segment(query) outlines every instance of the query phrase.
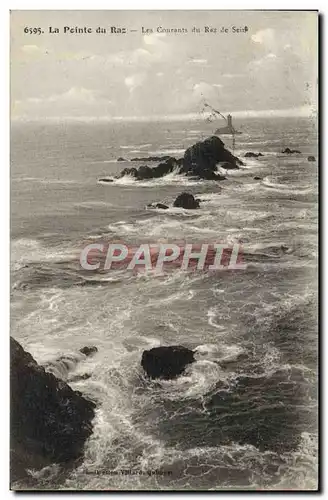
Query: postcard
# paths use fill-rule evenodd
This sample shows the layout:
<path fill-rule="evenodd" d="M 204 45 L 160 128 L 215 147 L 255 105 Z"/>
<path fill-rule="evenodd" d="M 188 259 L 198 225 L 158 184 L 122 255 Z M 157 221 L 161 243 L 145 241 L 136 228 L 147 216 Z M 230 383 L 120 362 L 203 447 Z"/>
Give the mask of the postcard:
<path fill-rule="evenodd" d="M 11 15 L 11 352 L 10 361 L 11 490 L 144 491 L 312 491 L 318 490 L 318 117 L 318 11 L 216 11 L 12 10 Z"/>

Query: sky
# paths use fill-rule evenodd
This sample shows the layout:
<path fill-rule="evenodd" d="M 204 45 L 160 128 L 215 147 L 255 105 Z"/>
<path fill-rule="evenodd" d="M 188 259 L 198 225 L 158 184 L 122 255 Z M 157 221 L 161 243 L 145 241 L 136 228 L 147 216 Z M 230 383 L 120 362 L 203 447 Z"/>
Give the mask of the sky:
<path fill-rule="evenodd" d="M 317 13 L 305 11 L 74 11 L 11 11 L 11 119 L 163 119 L 199 116 L 205 100 L 221 112 L 231 112 L 238 116 L 285 115 L 304 116 L 316 111 L 317 87 Z M 65 28 L 91 28 L 93 33 L 63 33 Z M 24 28 L 41 28 L 42 34 L 25 33 Z M 126 29 L 127 33 L 110 33 L 111 26 Z M 172 33 L 164 31 L 176 28 L 185 29 L 188 33 Z M 96 33 L 97 27 L 106 28 L 106 33 Z M 49 33 L 49 27 L 59 29 L 59 33 Z M 217 30 L 205 34 L 205 27 Z M 233 33 L 233 26 L 242 31 Z M 198 28 L 201 32 L 192 32 L 193 28 Z"/>

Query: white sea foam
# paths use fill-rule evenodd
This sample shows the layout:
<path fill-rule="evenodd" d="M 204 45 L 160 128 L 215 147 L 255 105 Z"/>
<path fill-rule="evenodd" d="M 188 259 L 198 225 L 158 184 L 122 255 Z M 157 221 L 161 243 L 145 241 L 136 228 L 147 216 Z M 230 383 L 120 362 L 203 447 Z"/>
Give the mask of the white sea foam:
<path fill-rule="evenodd" d="M 284 184 L 278 182 L 279 177 L 271 176 L 267 176 L 262 180 L 262 185 L 268 188 L 273 189 L 277 191 L 293 194 L 307 194 L 314 191 L 313 186 L 309 185 L 305 185 L 294 184 L 287 182 Z"/>
<path fill-rule="evenodd" d="M 131 186 L 151 188 L 158 186 L 163 186 L 167 184 L 175 184 L 185 186 L 192 186 L 197 185 L 204 182 L 199 180 L 189 178 L 183 175 L 177 174 L 176 172 L 172 172 L 160 178 L 145 180 L 144 181 L 136 180 L 134 177 L 127 175 L 117 179 L 113 177 L 108 177 L 109 179 L 113 179 L 113 183 L 108 183 L 109 185 L 113 184 L 123 186 Z"/>
<path fill-rule="evenodd" d="M 26 264 L 36 262 L 54 262 L 62 260 L 67 260 L 76 258 L 76 254 L 68 244 L 66 249 L 62 243 L 56 247 L 49 248 L 49 246 L 43 245 L 40 241 L 26 238 L 21 238 L 12 241 L 11 248 L 11 256 L 12 268 L 15 270 L 19 269 Z"/>

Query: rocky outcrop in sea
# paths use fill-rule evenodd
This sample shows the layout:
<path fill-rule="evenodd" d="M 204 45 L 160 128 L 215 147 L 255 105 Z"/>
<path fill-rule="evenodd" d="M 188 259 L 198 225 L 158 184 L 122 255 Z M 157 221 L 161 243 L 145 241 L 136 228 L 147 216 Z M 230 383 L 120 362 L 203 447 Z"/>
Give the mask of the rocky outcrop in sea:
<path fill-rule="evenodd" d="M 144 180 L 162 177 L 174 171 L 178 174 L 195 177 L 199 179 L 220 181 L 225 179 L 225 177 L 217 173 L 217 166 L 221 164 L 224 169 L 237 169 L 245 163 L 226 149 L 222 140 L 215 136 L 213 136 L 203 141 L 197 143 L 186 149 L 184 157 L 178 159 L 168 156 L 158 157 L 134 158 L 130 161 L 150 162 L 157 161 L 162 161 L 155 167 L 150 167 L 147 165 L 143 165 L 138 168 L 124 168 L 118 177 L 119 178 L 129 175 L 137 180 Z"/>
<path fill-rule="evenodd" d="M 183 346 L 177 345 L 179 346 L 163 346 L 150 349 L 143 352 L 141 363 L 142 367 L 150 378 L 173 379 L 183 373 L 188 364 L 192 364 L 195 360 L 193 351 Z"/>

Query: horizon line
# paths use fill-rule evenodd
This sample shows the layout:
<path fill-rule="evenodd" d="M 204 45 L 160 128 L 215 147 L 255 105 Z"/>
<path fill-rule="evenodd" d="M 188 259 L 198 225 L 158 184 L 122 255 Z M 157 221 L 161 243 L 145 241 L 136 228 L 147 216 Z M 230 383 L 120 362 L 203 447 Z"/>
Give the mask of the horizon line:
<path fill-rule="evenodd" d="M 10 122 L 65 122 L 63 121 L 82 122 L 158 122 L 181 121 L 189 120 L 194 121 L 205 121 L 211 114 L 189 113 L 184 114 L 159 115 L 139 116 L 71 116 L 33 117 L 25 115 L 10 117 Z M 230 114 L 235 118 L 241 118 L 245 119 L 254 118 L 281 118 L 286 117 L 313 118 L 317 118 L 317 110 L 312 106 L 304 106 L 297 108 L 277 109 L 255 110 L 246 110 L 224 111 L 221 114 Z"/>

